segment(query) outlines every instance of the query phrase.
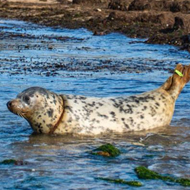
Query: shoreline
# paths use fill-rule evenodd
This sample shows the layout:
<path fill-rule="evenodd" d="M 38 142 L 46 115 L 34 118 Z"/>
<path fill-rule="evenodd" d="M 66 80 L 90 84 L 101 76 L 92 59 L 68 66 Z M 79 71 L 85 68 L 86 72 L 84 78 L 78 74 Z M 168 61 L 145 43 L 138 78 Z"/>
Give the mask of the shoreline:
<path fill-rule="evenodd" d="M 162 5 L 158 6 L 156 0 L 152 0 L 149 4 L 141 0 L 130 0 L 126 1 L 122 0 L 94 0 L 93 3 L 89 0 L 78 0 L 68 1 L 58 0 L 60 1 L 52 0 L 27 0 L 29 1 L 24 3 L 21 1 L 14 0 L 10 1 L 0 1 L 0 18 L 14 19 L 32 22 L 38 24 L 54 27 L 58 26 L 71 29 L 85 28 L 91 31 L 96 35 L 104 35 L 113 32 L 117 32 L 133 38 L 147 38 L 145 43 L 156 44 L 165 44 L 177 46 L 182 50 L 186 50 L 190 52 L 190 2 L 179 0 L 174 1 L 177 4 L 172 4 L 173 1 L 168 1 L 164 4 L 165 0 L 158 0 Z M 128 5 L 125 5 L 127 1 Z"/>

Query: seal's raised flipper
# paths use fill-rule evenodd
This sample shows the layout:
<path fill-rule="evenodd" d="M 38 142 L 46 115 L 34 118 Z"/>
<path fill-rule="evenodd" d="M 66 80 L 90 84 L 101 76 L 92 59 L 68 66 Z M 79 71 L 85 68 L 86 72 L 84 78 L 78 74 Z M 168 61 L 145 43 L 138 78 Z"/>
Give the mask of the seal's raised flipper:
<path fill-rule="evenodd" d="M 163 89 L 167 91 L 175 100 L 177 99 L 180 93 L 187 82 L 189 82 L 190 78 L 190 65 L 188 66 L 183 66 L 182 64 L 178 64 L 175 69 L 173 75 L 169 77 L 166 81 L 161 87 L 161 89 Z"/>

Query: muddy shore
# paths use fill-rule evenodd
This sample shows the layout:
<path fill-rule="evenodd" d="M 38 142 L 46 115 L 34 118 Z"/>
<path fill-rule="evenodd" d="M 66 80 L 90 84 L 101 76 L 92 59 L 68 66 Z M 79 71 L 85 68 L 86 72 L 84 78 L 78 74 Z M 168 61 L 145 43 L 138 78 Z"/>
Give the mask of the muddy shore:
<path fill-rule="evenodd" d="M 0 17 L 3 18 L 17 19 L 36 23 L 48 26 L 58 26 L 70 28 L 77 28 L 84 27 L 94 32 L 95 35 L 101 35 L 112 32 L 120 32 L 130 37 L 137 38 L 135 37 L 147 38 L 146 43 L 167 44 L 178 46 L 182 49 L 190 51 L 190 37 L 189 33 L 190 29 L 190 1 L 182 0 L 92 0 L 75 0 L 71 1 L 65 0 L 34 0 L 24 1 L 20 0 L 20 2 L 16 0 L 8 1 L 4 0 L 0 2 Z"/>

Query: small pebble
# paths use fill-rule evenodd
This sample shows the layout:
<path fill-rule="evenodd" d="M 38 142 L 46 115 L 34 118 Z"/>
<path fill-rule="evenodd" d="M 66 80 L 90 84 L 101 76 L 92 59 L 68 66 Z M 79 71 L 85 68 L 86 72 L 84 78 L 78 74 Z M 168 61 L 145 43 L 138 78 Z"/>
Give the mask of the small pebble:
<path fill-rule="evenodd" d="M 101 12 L 102 10 L 98 8 L 96 10 L 97 12 Z"/>

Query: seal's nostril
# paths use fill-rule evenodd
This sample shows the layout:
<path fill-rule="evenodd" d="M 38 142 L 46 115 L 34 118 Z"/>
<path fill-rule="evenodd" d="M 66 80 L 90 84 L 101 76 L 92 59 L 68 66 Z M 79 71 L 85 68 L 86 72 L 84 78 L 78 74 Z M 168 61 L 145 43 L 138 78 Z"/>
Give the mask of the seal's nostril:
<path fill-rule="evenodd" d="M 7 101 L 7 107 L 11 107 L 12 103 L 10 100 L 8 103 Z"/>

